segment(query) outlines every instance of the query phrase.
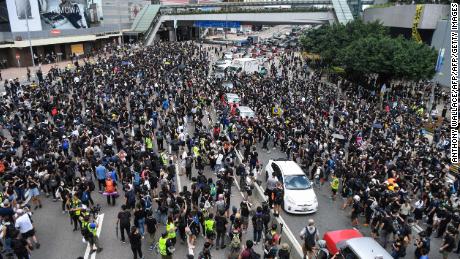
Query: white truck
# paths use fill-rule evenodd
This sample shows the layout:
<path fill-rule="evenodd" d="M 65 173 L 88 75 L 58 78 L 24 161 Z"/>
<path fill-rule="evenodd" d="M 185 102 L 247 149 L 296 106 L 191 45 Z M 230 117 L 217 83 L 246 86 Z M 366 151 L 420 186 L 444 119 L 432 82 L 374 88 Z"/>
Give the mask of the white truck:
<path fill-rule="evenodd" d="M 232 61 L 232 63 L 231 67 L 236 70 L 240 70 L 249 74 L 260 71 L 259 70 L 259 63 L 256 59 L 252 58 L 237 58 Z"/>

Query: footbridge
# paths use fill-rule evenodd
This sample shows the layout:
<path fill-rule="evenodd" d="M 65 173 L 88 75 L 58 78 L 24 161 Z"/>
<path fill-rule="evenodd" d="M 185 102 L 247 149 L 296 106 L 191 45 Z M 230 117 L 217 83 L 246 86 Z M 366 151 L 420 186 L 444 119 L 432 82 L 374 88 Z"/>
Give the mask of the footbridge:
<path fill-rule="evenodd" d="M 198 21 L 209 21 L 236 22 L 255 25 L 266 24 L 276 25 L 283 24 L 310 24 L 314 25 L 337 22 L 342 23 L 347 23 L 354 19 L 346 0 L 293 0 L 291 1 L 249 2 L 226 2 L 190 4 L 162 5 L 146 5 L 136 17 L 130 30 L 125 34 L 141 36 L 144 40 L 145 44 L 150 45 L 157 39 L 157 32 L 162 28 L 176 28 L 179 26 L 191 26 Z M 374 0 L 364 0 L 361 4 L 372 4 Z"/>

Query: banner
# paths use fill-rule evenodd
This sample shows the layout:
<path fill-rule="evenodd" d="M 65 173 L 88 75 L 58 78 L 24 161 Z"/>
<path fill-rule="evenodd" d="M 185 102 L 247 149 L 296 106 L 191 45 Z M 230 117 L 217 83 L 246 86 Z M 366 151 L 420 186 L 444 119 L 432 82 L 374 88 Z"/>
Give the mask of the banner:
<path fill-rule="evenodd" d="M 438 56 L 435 69 L 436 72 L 440 72 L 444 61 L 444 58 L 445 48 L 441 48 L 440 50 L 439 48 Z"/>
<path fill-rule="evenodd" d="M 224 28 L 239 28 L 241 27 L 241 23 L 238 21 L 195 21 L 194 26 L 197 27 L 205 27 Z"/>
<path fill-rule="evenodd" d="M 9 18 L 12 32 L 23 32 L 27 31 L 27 26 L 32 31 L 59 29 L 76 29 L 93 27 L 99 25 L 103 19 L 102 6 L 102 0 L 6 0 Z"/>
<path fill-rule="evenodd" d="M 38 0 L 41 20 L 42 22 L 43 30 L 54 29 L 76 29 L 93 27 L 99 25 L 103 19 L 102 8 L 102 0 Z"/>
<path fill-rule="evenodd" d="M 30 31 L 38 31 L 42 30 L 39 8 L 37 0 L 6 0 L 9 21 L 12 32 L 22 32 L 27 31 L 27 26 Z"/>

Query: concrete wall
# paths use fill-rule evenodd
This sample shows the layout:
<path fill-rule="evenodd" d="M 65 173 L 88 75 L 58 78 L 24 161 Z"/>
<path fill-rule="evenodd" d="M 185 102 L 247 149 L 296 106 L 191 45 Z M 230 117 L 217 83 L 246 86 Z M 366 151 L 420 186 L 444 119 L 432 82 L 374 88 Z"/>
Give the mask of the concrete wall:
<path fill-rule="evenodd" d="M 384 8 L 371 8 L 364 10 L 364 14 L 363 17 L 365 22 L 380 20 L 384 25 L 389 27 L 412 28 L 414 15 L 415 15 L 416 5 L 402 5 L 400 6 L 395 6 Z M 449 10 L 450 10 L 448 5 L 426 4 L 423 11 L 422 18 L 419 25 L 419 29 L 435 29 L 438 21 L 441 19 L 446 19 L 449 15 Z"/>
<path fill-rule="evenodd" d="M 450 35 L 451 31 L 450 28 L 449 20 L 442 20 L 438 22 L 438 23 L 432 39 L 432 46 L 436 48 L 439 52 L 439 49 L 444 48 L 445 50 L 444 59 L 439 73 L 436 74 L 433 81 L 437 82 L 446 87 L 450 87 L 450 72 L 451 66 L 450 62 L 451 52 Z"/>

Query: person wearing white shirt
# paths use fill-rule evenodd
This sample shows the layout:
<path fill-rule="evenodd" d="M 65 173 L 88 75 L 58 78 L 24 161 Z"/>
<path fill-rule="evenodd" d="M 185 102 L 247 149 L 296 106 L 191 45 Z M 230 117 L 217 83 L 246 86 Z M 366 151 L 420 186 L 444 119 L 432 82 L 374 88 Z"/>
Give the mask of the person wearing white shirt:
<path fill-rule="evenodd" d="M 15 225 L 16 229 L 18 229 L 23 239 L 27 240 L 27 241 L 31 247 L 33 243 L 29 240 L 32 239 L 35 244 L 36 248 L 39 249 L 40 245 L 36 237 L 34 228 L 30 218 L 28 214 L 23 211 L 25 210 L 19 209 L 16 212 L 18 216 L 16 220 Z"/>
<path fill-rule="evenodd" d="M 223 168 L 222 164 L 223 160 L 223 158 L 224 158 L 222 153 L 218 152 L 220 153 L 218 154 L 216 160 L 216 164 L 215 169 L 217 173 L 221 168 Z"/>

